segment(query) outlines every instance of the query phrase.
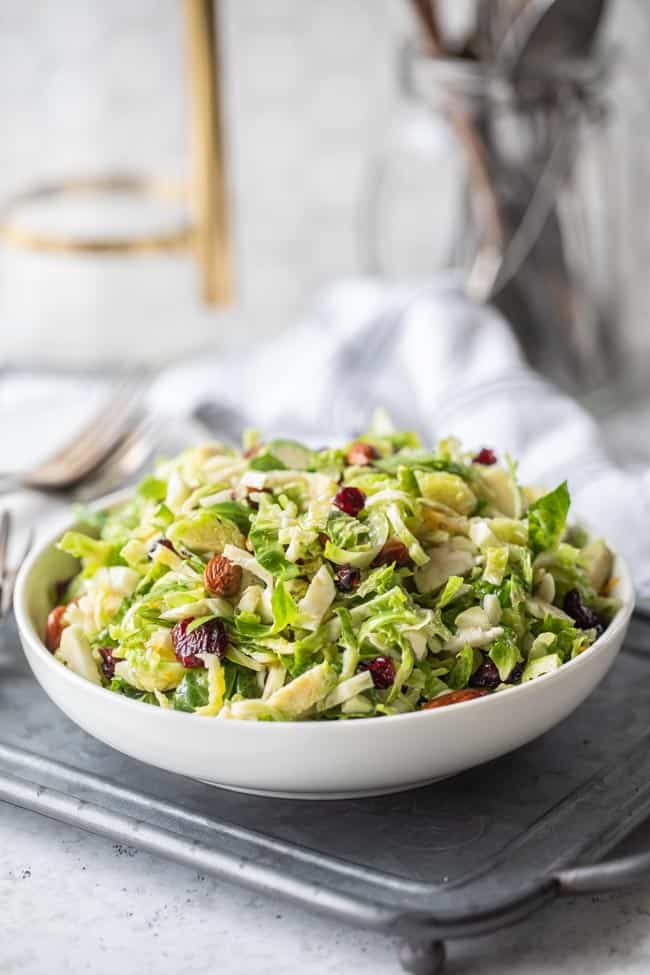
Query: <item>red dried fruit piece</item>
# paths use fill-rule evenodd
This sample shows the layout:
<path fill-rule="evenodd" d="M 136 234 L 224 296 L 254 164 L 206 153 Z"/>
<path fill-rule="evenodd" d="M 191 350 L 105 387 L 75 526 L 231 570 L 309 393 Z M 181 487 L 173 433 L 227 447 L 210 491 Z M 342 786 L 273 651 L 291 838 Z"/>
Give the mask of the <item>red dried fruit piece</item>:
<path fill-rule="evenodd" d="M 245 459 L 249 459 L 257 455 L 260 451 L 263 445 L 260 443 L 256 443 L 248 448 L 243 452 L 243 456 Z"/>
<path fill-rule="evenodd" d="M 482 689 L 476 689 L 468 688 L 446 693 L 423 705 L 422 709 L 432 709 L 471 700 L 486 695 L 489 691 Z"/>
<path fill-rule="evenodd" d="M 483 447 L 472 459 L 472 463 L 480 464 L 486 466 L 490 466 L 497 463 L 497 457 L 493 450 Z"/>
<path fill-rule="evenodd" d="M 360 442 L 353 443 L 345 454 L 346 464 L 357 466 L 366 466 L 379 457 L 377 450 L 372 445 Z"/>
<path fill-rule="evenodd" d="M 49 651 L 53 653 L 57 650 L 60 644 L 62 632 L 66 625 L 62 619 L 67 609 L 67 605 L 60 605 L 51 610 L 47 618 L 45 633 L 45 643 Z"/>
<path fill-rule="evenodd" d="M 104 677 L 109 681 L 113 679 L 115 670 L 116 661 L 113 656 L 111 647 L 100 647 L 98 651 L 102 659 L 101 668 Z"/>
<path fill-rule="evenodd" d="M 596 629 L 599 637 L 604 630 L 604 626 L 598 617 L 585 603 L 578 588 L 567 591 L 564 601 L 563 607 L 565 611 L 574 621 L 579 629 Z"/>
<path fill-rule="evenodd" d="M 228 649 L 228 633 L 225 623 L 220 619 L 209 620 L 188 633 L 188 629 L 193 619 L 187 618 L 176 623 L 171 632 L 172 642 L 177 659 L 185 668 L 203 668 L 205 664 L 198 654 L 212 653 L 223 659 Z"/>
<path fill-rule="evenodd" d="M 507 679 L 506 683 L 511 684 L 516 684 L 520 683 L 521 679 L 524 669 L 524 665 L 521 663 L 517 663 L 511 672 Z"/>
<path fill-rule="evenodd" d="M 381 656 L 369 661 L 362 661 L 359 667 L 363 670 L 368 670 L 371 674 L 375 688 L 385 689 L 391 686 L 395 678 L 396 670 L 394 662 L 390 657 Z"/>
<path fill-rule="evenodd" d="M 363 491 L 355 487 L 342 487 L 337 493 L 333 501 L 333 505 L 346 514 L 356 518 L 363 509 L 365 505 L 366 496 Z"/>
<path fill-rule="evenodd" d="M 407 546 L 397 539 L 389 539 L 382 548 L 376 557 L 373 562 L 373 566 L 389 565 L 394 563 L 398 568 L 403 567 L 409 564 L 411 560 Z"/>
<path fill-rule="evenodd" d="M 337 568 L 334 575 L 335 585 L 339 591 L 349 593 L 359 586 L 361 579 L 361 574 L 360 569 L 349 565 L 342 565 Z"/>
<path fill-rule="evenodd" d="M 499 672 L 492 660 L 488 659 L 477 668 L 477 669 L 471 677 L 469 683 L 472 688 L 482 688 L 490 690 L 495 689 L 501 682 Z"/>

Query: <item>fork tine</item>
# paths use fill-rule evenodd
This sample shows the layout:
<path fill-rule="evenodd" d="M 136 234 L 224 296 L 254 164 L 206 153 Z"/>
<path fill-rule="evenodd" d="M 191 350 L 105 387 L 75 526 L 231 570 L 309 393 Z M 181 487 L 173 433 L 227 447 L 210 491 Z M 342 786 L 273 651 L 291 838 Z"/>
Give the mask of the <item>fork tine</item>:
<path fill-rule="evenodd" d="M 110 416 L 115 402 L 133 382 L 133 377 L 124 375 L 118 378 L 109 396 L 89 418 L 83 426 L 39 465 L 38 469 L 47 467 L 51 464 L 64 460 L 72 449 L 80 442 L 85 440 L 91 436 L 103 419 Z"/>
<path fill-rule="evenodd" d="M 74 484 L 83 479 L 104 461 L 127 432 L 129 424 L 143 393 L 143 385 L 139 383 L 121 397 L 111 400 L 110 408 L 99 412 L 82 436 L 57 456 L 46 462 L 30 474 L 29 483 L 36 487 L 66 487 Z"/>
<path fill-rule="evenodd" d="M 74 496 L 76 500 L 86 502 L 107 493 L 121 483 L 143 465 L 154 450 L 164 421 L 162 417 L 154 415 L 145 415 L 127 435 L 78 488 Z"/>
<path fill-rule="evenodd" d="M 114 454 L 121 451 L 125 438 L 129 437 L 132 429 L 137 428 L 136 416 L 125 418 L 121 425 L 110 428 L 82 455 L 77 458 L 77 463 L 66 471 L 64 487 L 72 487 L 92 476 L 106 464 L 110 463 Z"/>
<path fill-rule="evenodd" d="M 35 533 L 33 526 L 30 526 L 27 532 L 20 556 L 15 564 L 13 572 L 17 575 L 19 571 L 30 552 L 34 542 Z"/>
<path fill-rule="evenodd" d="M 137 379 L 133 379 L 111 395 L 103 406 L 71 444 L 62 459 L 67 464 L 79 455 L 83 456 L 96 444 L 98 432 L 105 435 L 110 431 L 120 427 L 141 397 L 143 390 L 143 383 Z"/>
<path fill-rule="evenodd" d="M 0 588 L 0 622 L 4 619 L 10 611 L 14 587 L 16 578 L 21 567 L 28 555 L 32 547 L 34 538 L 34 532 L 33 527 L 29 527 L 21 552 L 18 558 L 11 569 L 8 568 L 8 552 L 9 530 L 7 533 L 7 555 L 2 582 L 4 583 Z"/>
<path fill-rule="evenodd" d="M 11 519 L 10 514 L 8 510 L 4 510 L 0 516 L 0 581 L 6 570 L 9 532 Z"/>
<path fill-rule="evenodd" d="M 8 546 L 11 517 L 8 511 L 4 510 L 0 516 L 0 621 L 4 615 L 3 608 L 5 596 L 5 590 L 7 583 L 8 568 L 7 564 L 8 556 Z"/>
<path fill-rule="evenodd" d="M 135 419 L 136 408 L 140 397 L 138 392 L 126 400 L 115 404 L 112 417 L 104 419 L 96 428 L 93 437 L 81 444 L 76 445 L 65 460 L 60 463 L 58 472 L 54 469 L 58 481 L 71 484 L 84 477 L 101 464 L 117 445 L 128 433 Z"/>
<path fill-rule="evenodd" d="M 46 458 L 38 467 L 39 472 L 58 464 L 67 463 L 79 452 L 83 452 L 95 441 L 98 431 L 102 431 L 106 424 L 111 424 L 121 417 L 125 406 L 132 402 L 132 398 L 138 394 L 142 388 L 141 382 L 132 376 L 125 378 L 118 383 L 99 408 L 92 414 L 87 423 L 50 457 Z"/>

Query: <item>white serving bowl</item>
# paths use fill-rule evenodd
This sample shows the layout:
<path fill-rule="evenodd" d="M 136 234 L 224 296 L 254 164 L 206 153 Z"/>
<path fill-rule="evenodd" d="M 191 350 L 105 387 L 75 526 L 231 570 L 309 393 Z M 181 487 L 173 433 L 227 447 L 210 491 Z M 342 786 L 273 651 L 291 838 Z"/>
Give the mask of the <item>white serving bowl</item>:
<path fill-rule="evenodd" d="M 53 658 L 42 639 L 54 584 L 77 571 L 77 562 L 54 547 L 68 524 L 39 546 L 26 561 L 17 578 L 14 605 L 21 641 L 31 668 L 44 690 L 69 718 L 93 736 L 124 753 L 158 767 L 230 789 L 291 798 L 333 798 L 378 795 L 418 786 L 499 757 L 539 736 L 570 714 L 604 677 L 622 645 L 634 604 L 633 588 L 625 562 L 617 557 L 614 573 L 618 580 L 616 592 L 623 604 L 609 627 L 589 650 L 552 673 L 492 695 L 447 707 L 382 718 L 284 723 L 228 721 L 155 707 L 114 694 L 81 678 Z"/>

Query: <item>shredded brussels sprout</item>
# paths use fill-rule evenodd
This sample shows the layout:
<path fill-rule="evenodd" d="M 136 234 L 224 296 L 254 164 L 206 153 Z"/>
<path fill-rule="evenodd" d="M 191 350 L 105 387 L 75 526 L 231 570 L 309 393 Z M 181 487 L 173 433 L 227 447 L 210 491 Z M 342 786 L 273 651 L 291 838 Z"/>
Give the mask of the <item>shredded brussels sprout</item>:
<path fill-rule="evenodd" d="M 159 463 L 129 499 L 63 536 L 58 547 L 79 559 L 79 573 L 68 583 L 62 635 L 53 650 L 60 663 L 112 691 L 152 705 L 231 720 L 329 720 L 391 715 L 414 711 L 467 688 L 485 694 L 548 674 L 593 645 L 619 605 L 611 596 L 612 555 L 605 544 L 567 526 L 569 495 L 565 482 L 547 495 L 519 485 L 513 463 L 498 464 L 493 451 L 467 452 L 452 438 L 427 451 L 412 432 L 394 432 L 384 423 L 345 448 L 315 450 L 286 438 L 265 443 L 249 431 L 243 451 L 218 443 L 203 444 Z"/>

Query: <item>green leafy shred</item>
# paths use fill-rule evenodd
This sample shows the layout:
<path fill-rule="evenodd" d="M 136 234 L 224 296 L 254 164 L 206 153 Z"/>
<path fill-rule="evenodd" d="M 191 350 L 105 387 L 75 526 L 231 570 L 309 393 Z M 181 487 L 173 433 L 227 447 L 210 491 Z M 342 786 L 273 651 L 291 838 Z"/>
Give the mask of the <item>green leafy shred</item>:
<path fill-rule="evenodd" d="M 619 608 L 612 586 L 612 556 L 606 544 L 567 524 L 570 500 L 566 482 L 526 506 L 532 492 L 516 483 L 514 464 L 483 466 L 452 437 L 430 450 L 422 447 L 415 433 L 394 431 L 384 413 L 378 413 L 371 429 L 359 439 L 372 450 L 351 452 L 352 443 L 317 450 L 288 438 L 264 443 L 256 432 L 248 433 L 242 452 L 218 443 L 203 444 L 159 462 L 125 502 L 107 510 L 79 513 L 79 524 L 60 539 L 59 548 L 78 560 L 79 571 L 66 585 L 64 625 L 75 624 L 84 669 L 112 692 L 162 708 L 238 720 L 347 720 L 415 711 L 440 694 L 481 683 L 491 691 L 546 675 L 589 649 Z M 574 590 L 599 624 L 583 630 L 563 609 Z M 114 675 L 101 665 L 109 649 L 114 663 Z M 217 574 L 206 569 L 215 557 L 221 557 Z M 69 653 L 64 665 L 75 668 L 75 655 Z"/>
<path fill-rule="evenodd" d="M 570 497 L 566 480 L 553 491 L 545 495 L 530 505 L 528 511 L 528 545 L 534 556 L 544 551 L 557 548 L 565 531 L 570 504 Z"/>

